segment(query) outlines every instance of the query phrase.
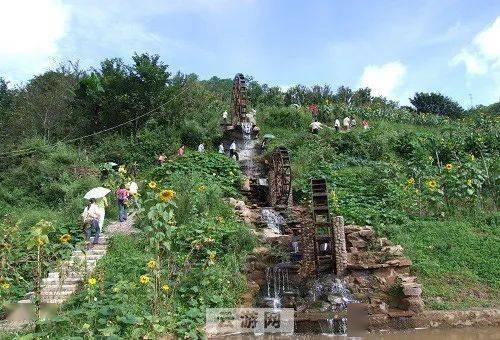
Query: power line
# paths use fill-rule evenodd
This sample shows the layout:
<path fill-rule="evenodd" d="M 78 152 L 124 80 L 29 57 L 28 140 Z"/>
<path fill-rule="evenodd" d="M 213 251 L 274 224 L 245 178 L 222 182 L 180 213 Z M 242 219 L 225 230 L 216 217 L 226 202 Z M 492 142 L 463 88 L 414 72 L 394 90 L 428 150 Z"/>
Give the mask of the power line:
<path fill-rule="evenodd" d="M 108 128 L 86 135 L 67 140 L 56 141 L 56 143 L 61 142 L 70 143 L 79 140 L 94 136 L 103 133 L 108 132 L 130 123 L 134 121 L 138 120 L 156 111 L 172 101 L 186 91 L 190 87 L 186 84 L 185 87 L 177 94 L 164 103 L 161 104 L 155 108 L 145 113 L 131 119 L 127 121 L 116 125 L 112 127 Z M 15 157 L 31 153 L 38 149 L 32 148 L 27 148 L 29 149 L 17 150 L 10 152 L 4 153 L 0 153 L 0 159 Z"/>

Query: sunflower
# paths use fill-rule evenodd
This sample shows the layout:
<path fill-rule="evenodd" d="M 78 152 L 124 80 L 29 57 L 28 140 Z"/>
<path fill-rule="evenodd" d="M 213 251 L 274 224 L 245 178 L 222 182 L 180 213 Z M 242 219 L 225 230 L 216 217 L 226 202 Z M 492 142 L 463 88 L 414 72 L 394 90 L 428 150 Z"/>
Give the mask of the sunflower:
<path fill-rule="evenodd" d="M 445 168 L 448 172 L 449 171 L 453 169 L 453 165 L 451 163 L 447 163 L 445 166 Z"/>
<path fill-rule="evenodd" d="M 467 179 L 467 184 L 468 186 L 472 186 L 473 182 L 473 180 L 471 179 Z"/>
<path fill-rule="evenodd" d="M 149 283 L 150 279 L 147 275 L 141 275 L 139 280 L 141 284 L 145 285 Z"/>
<path fill-rule="evenodd" d="M 152 269 L 156 268 L 157 264 L 155 260 L 150 260 L 147 264 L 148 268 Z"/>
<path fill-rule="evenodd" d="M 91 286 L 95 285 L 97 283 L 97 279 L 93 277 L 90 277 L 88 280 L 88 284 Z"/>
<path fill-rule="evenodd" d="M 118 170 L 119 173 L 124 174 L 127 172 L 125 166 L 123 165 L 121 165 Z"/>
<path fill-rule="evenodd" d="M 150 181 L 148 184 L 149 188 L 153 189 L 157 188 L 157 183 L 154 181 Z"/>
<path fill-rule="evenodd" d="M 174 191 L 169 189 L 165 189 L 159 193 L 159 199 L 165 202 L 169 201 L 175 196 L 175 192 Z"/>
<path fill-rule="evenodd" d="M 220 224 L 224 223 L 224 218 L 221 216 L 217 216 L 216 219 L 216 221 Z"/>
<path fill-rule="evenodd" d="M 37 240 L 37 242 L 39 246 L 43 246 L 45 243 L 46 242 L 42 239 L 44 238 L 38 237 Z"/>
<path fill-rule="evenodd" d="M 4 290 L 6 290 L 10 289 L 11 285 L 9 283 L 5 282 L 3 283 L 2 283 L 0 287 Z"/>
<path fill-rule="evenodd" d="M 415 183 L 415 179 L 412 177 L 408 179 L 407 182 L 408 185 L 413 185 Z"/>
<path fill-rule="evenodd" d="M 202 184 L 202 186 L 201 184 L 198 188 L 199 191 L 205 191 L 206 190 L 206 186 Z"/>
<path fill-rule="evenodd" d="M 470 159 L 471 161 L 475 161 L 475 156 L 472 154 L 470 154 Z"/>
<path fill-rule="evenodd" d="M 431 189 L 435 189 L 437 186 L 437 182 L 434 180 L 431 180 L 427 181 L 427 186 Z"/>
<path fill-rule="evenodd" d="M 60 238 L 59 240 L 61 241 L 59 242 L 66 243 L 71 240 L 71 235 L 67 234 L 63 234 Z"/>
<path fill-rule="evenodd" d="M 164 292 L 168 292 L 170 290 L 170 286 L 167 284 L 163 284 L 165 285 L 161 285 L 163 286 L 161 287 Z"/>

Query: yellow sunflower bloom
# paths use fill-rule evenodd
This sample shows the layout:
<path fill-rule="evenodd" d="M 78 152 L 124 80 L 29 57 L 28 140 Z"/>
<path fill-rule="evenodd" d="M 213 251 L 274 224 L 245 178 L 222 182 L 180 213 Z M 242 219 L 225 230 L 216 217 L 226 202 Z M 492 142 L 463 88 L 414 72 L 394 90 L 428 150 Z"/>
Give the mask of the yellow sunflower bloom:
<path fill-rule="evenodd" d="M 90 277 L 88 280 L 88 284 L 91 286 L 95 285 L 97 283 L 97 279 L 93 277 Z"/>
<path fill-rule="evenodd" d="M 148 184 L 149 188 L 153 189 L 157 188 L 157 183 L 154 181 L 150 181 Z"/>
<path fill-rule="evenodd" d="M 415 179 L 412 177 L 408 179 L 407 182 L 408 185 L 413 185 L 415 183 Z"/>
<path fill-rule="evenodd" d="M 11 285 L 9 283 L 5 282 L 1 284 L 1 288 L 4 290 L 6 290 L 10 289 Z"/>
<path fill-rule="evenodd" d="M 434 180 L 431 180 L 427 181 L 427 186 L 431 189 L 435 189 L 437 186 L 437 182 Z"/>
<path fill-rule="evenodd" d="M 71 236 L 69 234 L 65 234 L 61 236 L 59 240 L 61 241 L 59 242 L 66 243 L 71 240 Z"/>
<path fill-rule="evenodd" d="M 204 185 L 200 185 L 198 188 L 199 191 L 205 191 L 206 190 L 206 186 Z"/>
<path fill-rule="evenodd" d="M 38 245 L 43 246 L 45 243 L 43 239 L 44 238 L 38 237 L 37 241 Z"/>
<path fill-rule="evenodd" d="M 148 268 L 152 269 L 156 268 L 157 264 L 155 260 L 150 260 L 147 264 Z"/>
<path fill-rule="evenodd" d="M 451 163 L 447 163 L 445 166 L 445 168 L 448 172 L 449 171 L 453 169 L 453 165 Z"/>
<path fill-rule="evenodd" d="M 472 186 L 473 182 L 473 180 L 471 179 L 467 179 L 467 184 L 468 186 Z"/>
<path fill-rule="evenodd" d="M 161 200 L 165 202 L 169 201 L 174 198 L 175 194 L 175 193 L 173 190 L 167 189 L 160 192 L 159 195 L 160 200 Z"/>
<path fill-rule="evenodd" d="M 163 284 L 165 285 L 161 285 L 163 286 L 161 287 L 164 292 L 168 292 L 170 289 L 169 285 L 167 284 Z"/>
<path fill-rule="evenodd" d="M 470 154 L 470 159 L 471 161 L 475 161 L 475 156 L 472 154 Z"/>
<path fill-rule="evenodd" d="M 139 280 L 141 284 L 145 285 L 149 283 L 150 279 L 147 275 L 141 275 Z"/>

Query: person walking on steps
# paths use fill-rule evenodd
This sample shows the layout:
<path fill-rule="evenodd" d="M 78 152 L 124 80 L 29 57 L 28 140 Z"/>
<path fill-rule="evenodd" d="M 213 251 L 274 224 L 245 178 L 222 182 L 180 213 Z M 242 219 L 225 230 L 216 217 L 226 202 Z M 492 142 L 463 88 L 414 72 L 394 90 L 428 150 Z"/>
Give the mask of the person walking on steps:
<path fill-rule="evenodd" d="M 124 187 L 126 186 L 122 184 L 119 188 L 115 193 L 117 198 L 119 211 L 119 222 L 123 222 L 127 220 L 127 209 L 126 205 L 128 200 L 129 195 L 129 191 Z"/>
<path fill-rule="evenodd" d="M 203 143 L 199 144 L 198 148 L 198 152 L 203 153 L 205 152 L 205 148 Z"/>
<path fill-rule="evenodd" d="M 236 151 L 236 144 L 234 140 L 233 141 L 230 146 L 230 157 L 232 158 L 236 158 L 237 161 L 238 159 L 238 155 Z"/>
<path fill-rule="evenodd" d="M 336 132 L 339 132 L 340 131 L 341 123 L 340 125 L 340 120 L 337 118 L 336 117 L 334 125 Z"/>
<path fill-rule="evenodd" d="M 223 125 L 227 125 L 227 121 L 228 115 L 227 111 L 225 111 L 222 113 Z"/>
<path fill-rule="evenodd" d="M 221 142 L 218 147 L 218 153 L 223 154 L 225 154 L 224 144 Z"/>
<path fill-rule="evenodd" d="M 95 199 L 91 198 L 89 201 L 82 214 L 82 216 L 84 227 L 84 232 L 87 243 L 86 248 L 87 250 L 92 249 L 93 245 L 98 244 L 99 240 L 100 232 L 99 222 L 101 218 L 100 213 L 101 215 L 101 210 L 97 204 Z M 92 235 L 94 232 L 94 239 L 92 243 L 90 243 L 90 239 Z"/>

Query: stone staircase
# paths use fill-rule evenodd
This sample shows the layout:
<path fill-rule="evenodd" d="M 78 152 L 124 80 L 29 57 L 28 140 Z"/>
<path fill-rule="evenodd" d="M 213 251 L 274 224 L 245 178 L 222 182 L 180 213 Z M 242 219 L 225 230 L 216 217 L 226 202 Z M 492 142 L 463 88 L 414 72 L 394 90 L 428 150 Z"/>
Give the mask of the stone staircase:
<path fill-rule="evenodd" d="M 101 234 L 98 245 L 94 245 L 93 249 L 87 250 L 74 250 L 70 258 L 62 262 L 59 268 L 55 271 L 49 272 L 48 277 L 42 280 L 41 293 L 41 303 L 46 304 L 63 304 L 77 289 L 79 283 L 93 271 L 98 260 L 103 257 L 106 253 L 108 237 L 107 234 Z M 33 293 L 29 293 L 26 299 L 18 301 L 18 303 L 32 303 Z"/>

